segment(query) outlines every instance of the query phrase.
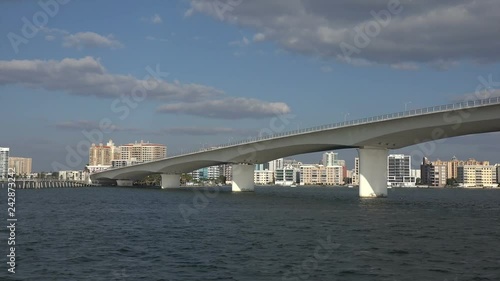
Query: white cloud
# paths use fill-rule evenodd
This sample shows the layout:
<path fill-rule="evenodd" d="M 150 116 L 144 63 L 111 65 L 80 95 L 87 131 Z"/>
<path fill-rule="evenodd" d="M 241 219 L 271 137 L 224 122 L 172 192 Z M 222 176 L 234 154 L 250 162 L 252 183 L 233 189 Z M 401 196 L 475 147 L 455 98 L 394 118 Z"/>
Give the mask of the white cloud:
<path fill-rule="evenodd" d="M 146 84 L 150 90 L 146 91 L 146 99 L 161 102 L 170 103 L 159 108 L 158 112 L 171 113 L 179 113 L 205 117 L 224 118 L 260 118 L 276 114 L 282 114 L 291 112 L 287 104 L 279 102 L 267 102 L 255 99 L 228 97 L 224 91 L 208 86 L 191 83 L 182 83 L 176 80 L 169 82 L 162 80 L 156 82 L 156 87 L 152 87 L 153 81 L 142 80 L 129 75 L 113 74 L 108 72 L 98 59 L 91 57 L 86 57 L 80 59 L 66 58 L 60 61 L 52 60 L 22 60 L 0 61 L 0 85 L 18 85 L 30 88 L 51 91 L 64 92 L 71 95 L 86 96 L 93 96 L 103 98 L 117 98 L 130 95 L 134 89 L 144 89 Z M 156 72 L 161 73 L 160 79 L 164 79 L 168 74 L 164 73 L 157 67 Z M 89 124 L 81 123 L 76 125 L 84 126 Z"/>
<path fill-rule="evenodd" d="M 253 40 L 255 42 L 260 42 L 265 40 L 266 38 L 265 34 L 261 33 L 258 33 L 254 35 Z"/>
<path fill-rule="evenodd" d="M 105 47 L 114 49 L 123 47 L 123 44 L 118 41 L 119 40 L 114 39 L 113 35 L 103 36 L 93 32 L 77 32 L 79 33 L 66 35 L 63 40 L 63 47 L 70 47 L 79 49 L 88 48 Z"/>
<path fill-rule="evenodd" d="M 159 24 L 163 22 L 161 17 L 157 14 L 156 14 L 152 16 L 151 21 L 151 22 L 155 24 Z"/>
<path fill-rule="evenodd" d="M 51 91 L 62 91 L 73 95 L 88 96 L 93 96 L 107 98 L 119 97 L 131 93 L 132 89 L 143 86 L 147 81 L 138 79 L 129 75 L 112 74 L 107 71 L 100 61 L 92 57 L 86 57 L 80 59 L 66 58 L 60 61 L 52 60 L 22 60 L 0 61 L 0 85 L 14 84 Z M 148 92 L 148 98 L 167 100 L 196 101 L 196 100 L 216 97 L 224 95 L 223 91 L 207 86 L 196 84 L 183 84 L 178 81 L 171 83 L 164 81 L 160 81 L 156 88 Z M 144 70 L 145 76 L 148 71 Z"/>
<path fill-rule="evenodd" d="M 156 112 L 167 113 L 186 114 L 204 117 L 224 119 L 264 118 L 277 115 L 287 114 L 291 112 L 291 110 L 287 104 L 280 102 L 267 102 L 255 99 L 243 98 L 232 98 L 227 98 L 189 103 L 177 103 L 160 106 Z"/>

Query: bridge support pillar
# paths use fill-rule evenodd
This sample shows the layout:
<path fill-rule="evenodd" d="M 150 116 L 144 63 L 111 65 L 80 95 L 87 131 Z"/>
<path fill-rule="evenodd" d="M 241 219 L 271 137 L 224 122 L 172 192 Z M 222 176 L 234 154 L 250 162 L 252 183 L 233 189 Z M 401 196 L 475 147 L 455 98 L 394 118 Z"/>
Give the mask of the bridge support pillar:
<path fill-rule="evenodd" d="M 161 188 L 164 189 L 168 189 L 179 188 L 180 186 L 180 175 L 174 174 L 161 174 Z"/>
<path fill-rule="evenodd" d="M 362 198 L 366 198 L 387 197 L 387 172 L 388 150 L 384 148 L 371 148 L 367 147 L 358 149 L 359 155 L 359 181 L 360 179 L 359 188 L 359 196 Z"/>
<path fill-rule="evenodd" d="M 254 165 L 241 164 L 237 164 L 232 166 L 232 192 L 247 192 L 254 191 Z"/>
<path fill-rule="evenodd" d="M 129 187 L 133 186 L 134 181 L 132 180 L 124 179 L 120 180 L 120 179 L 115 181 L 117 181 L 117 186 L 125 187 Z"/>

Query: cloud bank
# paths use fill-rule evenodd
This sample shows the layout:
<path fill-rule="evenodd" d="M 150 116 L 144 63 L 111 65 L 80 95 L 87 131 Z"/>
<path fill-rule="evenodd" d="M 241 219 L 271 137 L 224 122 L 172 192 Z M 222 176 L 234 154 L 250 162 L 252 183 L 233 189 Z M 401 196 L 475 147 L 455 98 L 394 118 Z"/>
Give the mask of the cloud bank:
<path fill-rule="evenodd" d="M 500 7 L 500 0 L 445 0 L 441 1 L 423 0 L 419 1 L 399 0 L 375 0 L 371 1 L 357 0 L 253 0 L 244 2 L 225 13 L 222 21 L 240 26 L 245 26 L 257 31 L 253 38 L 255 42 L 267 40 L 277 42 L 283 49 L 302 54 L 329 58 L 356 64 L 384 64 L 399 69 L 412 70 L 417 67 L 412 63 L 424 63 L 439 69 L 446 69 L 454 66 L 458 61 L 468 60 L 477 63 L 500 62 L 500 56 L 500 18 L 498 14 Z M 371 31 L 377 36 L 368 36 L 368 44 L 359 49 L 360 53 L 353 53 L 352 58 L 357 60 L 346 60 L 341 46 L 342 42 L 357 47 L 355 40 L 361 41 L 358 29 L 366 30 L 375 19 L 381 29 L 377 32 L 373 25 Z M 186 16 L 202 13 L 210 16 L 217 20 L 221 20 L 211 1 L 191 0 Z M 387 14 L 381 11 L 388 11 L 388 5 L 395 5 L 399 2 L 400 12 Z"/>

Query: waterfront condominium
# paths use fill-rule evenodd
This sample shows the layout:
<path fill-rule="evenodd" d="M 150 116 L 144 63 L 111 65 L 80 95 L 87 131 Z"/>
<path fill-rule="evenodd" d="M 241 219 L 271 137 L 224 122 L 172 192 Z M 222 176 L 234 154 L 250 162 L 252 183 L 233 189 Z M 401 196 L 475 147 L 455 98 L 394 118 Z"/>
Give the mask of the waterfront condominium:
<path fill-rule="evenodd" d="M 89 150 L 89 166 L 101 166 L 99 165 L 107 166 L 111 166 L 112 160 L 116 160 L 114 158 L 114 152 L 116 148 L 111 140 L 105 145 L 101 144 L 95 145 L 97 144 L 92 144 Z"/>
<path fill-rule="evenodd" d="M 155 144 L 142 141 L 138 143 L 138 142 L 126 144 L 119 147 L 120 148 L 121 160 L 125 160 L 141 162 L 147 162 L 166 158 L 167 152 L 167 146 L 160 144 Z"/>
<path fill-rule="evenodd" d="M 9 168 L 14 169 L 16 175 L 27 176 L 31 174 L 32 172 L 32 158 L 13 157 L 9 157 Z"/>
<path fill-rule="evenodd" d="M 411 174 L 411 156 L 407 155 L 399 154 L 392 154 L 388 156 L 388 184 L 392 186 L 404 187 L 415 186 L 415 179 Z"/>
<path fill-rule="evenodd" d="M 425 156 L 421 165 L 421 183 L 424 185 L 439 187 L 445 187 L 447 182 L 448 176 L 448 166 L 441 164 L 435 165 L 437 164 L 430 162 Z"/>
<path fill-rule="evenodd" d="M 8 177 L 9 157 L 9 148 L 6 148 L 0 147 L 0 179 L 7 179 Z"/>
<path fill-rule="evenodd" d="M 478 188 L 487 187 L 497 187 L 497 175 L 496 177 L 497 170 L 494 166 L 488 165 L 464 165 L 458 167 L 458 174 L 457 181 L 465 187 L 474 187 Z"/>

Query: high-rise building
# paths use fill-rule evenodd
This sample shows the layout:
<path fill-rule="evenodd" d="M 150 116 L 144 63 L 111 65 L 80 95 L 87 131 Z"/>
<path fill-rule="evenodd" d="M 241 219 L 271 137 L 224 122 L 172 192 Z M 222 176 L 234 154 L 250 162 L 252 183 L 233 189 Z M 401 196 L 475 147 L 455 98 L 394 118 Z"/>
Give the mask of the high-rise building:
<path fill-rule="evenodd" d="M 255 165 L 255 170 L 258 171 L 262 171 L 269 170 L 270 164 L 270 162 L 266 162 L 268 163 L 258 164 Z"/>
<path fill-rule="evenodd" d="M 323 154 L 322 160 L 322 164 L 325 166 L 331 166 L 338 165 L 338 153 L 332 152 L 327 152 Z"/>
<path fill-rule="evenodd" d="M 114 144 L 111 140 L 106 144 L 108 145 L 104 145 L 101 143 L 97 145 L 96 144 L 92 144 L 89 150 L 89 166 L 97 166 L 101 165 L 106 166 L 111 166 L 112 162 L 112 160 L 117 160 L 113 158 L 115 150 Z"/>
<path fill-rule="evenodd" d="M 165 145 L 159 144 L 155 144 L 147 142 L 143 142 L 142 139 L 140 143 L 136 142 L 120 146 L 119 148 L 121 156 L 121 160 L 127 160 L 141 162 L 147 162 L 166 158 L 167 153 L 167 149 Z"/>
<path fill-rule="evenodd" d="M 360 176 L 359 169 L 359 157 L 356 157 L 355 159 L 355 163 L 353 172 L 352 177 L 352 184 L 355 185 L 359 185 L 359 174 Z"/>
<path fill-rule="evenodd" d="M 497 183 L 500 184 L 500 164 L 495 164 L 495 168 L 497 172 Z"/>
<path fill-rule="evenodd" d="M 449 161 L 443 161 L 438 159 L 438 160 L 431 162 L 435 166 L 446 166 L 447 174 L 448 179 L 457 179 L 458 177 L 458 167 L 466 165 L 483 165 L 487 166 L 491 164 L 487 161 L 480 161 L 471 158 L 467 160 L 458 160 L 455 156 Z"/>
<path fill-rule="evenodd" d="M 230 164 L 224 164 L 220 166 L 221 174 L 221 175 L 226 177 L 226 182 L 232 181 L 232 165 Z"/>
<path fill-rule="evenodd" d="M 9 168 L 14 169 L 16 175 L 27 176 L 31 174 L 32 172 L 32 158 L 11 157 L 9 157 Z"/>
<path fill-rule="evenodd" d="M 500 184 L 500 164 L 497 164 L 495 165 L 496 169 L 496 179 L 498 184 Z"/>
<path fill-rule="evenodd" d="M 399 154 L 392 154 L 388 156 L 388 184 L 392 186 L 407 187 L 415 185 L 415 178 L 411 174 L 411 156 L 407 155 Z"/>
<path fill-rule="evenodd" d="M 6 148 L 0 147 L 0 179 L 7 179 L 9 170 L 8 171 L 9 165 L 9 148 Z"/>
<path fill-rule="evenodd" d="M 276 171 L 278 169 L 282 169 L 284 166 L 284 160 L 285 159 L 281 158 L 269 162 L 269 170 L 274 171 Z"/>
<path fill-rule="evenodd" d="M 447 182 L 448 177 L 447 175 L 448 165 L 435 165 L 431 162 L 424 156 L 421 166 L 421 183 L 424 185 L 439 187 L 445 187 Z"/>
<path fill-rule="evenodd" d="M 465 187 L 497 187 L 497 172 L 495 166 L 485 165 L 464 165 L 458 167 L 458 174 L 457 181 Z"/>

